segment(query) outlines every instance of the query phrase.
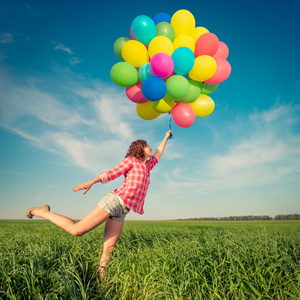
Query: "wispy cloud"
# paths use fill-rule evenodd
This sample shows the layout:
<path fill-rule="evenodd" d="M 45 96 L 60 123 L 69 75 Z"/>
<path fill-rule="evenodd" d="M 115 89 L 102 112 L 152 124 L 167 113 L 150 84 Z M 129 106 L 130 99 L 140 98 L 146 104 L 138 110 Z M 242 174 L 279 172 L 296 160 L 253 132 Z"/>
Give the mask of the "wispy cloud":
<path fill-rule="evenodd" d="M 75 54 L 73 53 L 75 52 L 71 51 L 71 49 L 67 47 L 62 44 L 58 43 L 59 44 L 56 44 L 54 48 L 55 50 L 59 50 L 64 51 L 70 54 L 71 55 Z"/>
<path fill-rule="evenodd" d="M 5 44 L 12 43 L 14 40 L 14 36 L 12 34 L 8 33 L 0 33 L 0 44 Z"/>
<path fill-rule="evenodd" d="M 70 65 L 74 66 L 78 64 L 84 62 L 78 58 L 74 56 L 74 52 L 68 47 L 60 43 L 54 41 L 51 43 L 55 44 L 54 50 L 58 50 L 66 52 L 71 55 L 71 58 L 69 60 Z"/>
<path fill-rule="evenodd" d="M 64 87 L 50 91 L 46 91 L 42 88 L 43 82 L 32 78 L 24 83 L 15 82 L 3 72 L 0 82 L 0 123 L 2 127 L 22 137 L 35 146 L 47 151 L 52 151 L 70 163 L 93 172 L 99 170 L 96 162 L 102 161 L 107 168 L 115 164 L 117 158 L 123 157 L 125 152 L 124 143 L 129 144 L 140 130 L 133 130 L 135 119 L 135 104 L 130 105 L 129 101 L 120 90 L 98 83 L 85 82 L 86 86 L 91 85 L 87 88 L 71 82 Z"/>
<path fill-rule="evenodd" d="M 242 126 L 247 134 L 245 136 L 237 138 L 232 144 L 227 145 L 227 150 L 221 154 L 213 154 L 208 156 L 208 160 L 190 161 L 186 163 L 186 167 L 180 166 L 176 167 L 172 172 L 172 180 L 166 175 L 166 181 L 168 181 L 168 189 L 174 191 L 175 194 L 187 189 L 198 193 L 202 193 L 219 190 L 230 190 L 268 185 L 292 175 L 300 177 L 300 133 L 295 128 L 300 125 L 299 112 L 300 108 L 298 105 L 286 104 L 275 104 L 272 108 L 263 112 L 257 112 L 245 118 L 242 125 L 237 120 L 234 126 Z"/>

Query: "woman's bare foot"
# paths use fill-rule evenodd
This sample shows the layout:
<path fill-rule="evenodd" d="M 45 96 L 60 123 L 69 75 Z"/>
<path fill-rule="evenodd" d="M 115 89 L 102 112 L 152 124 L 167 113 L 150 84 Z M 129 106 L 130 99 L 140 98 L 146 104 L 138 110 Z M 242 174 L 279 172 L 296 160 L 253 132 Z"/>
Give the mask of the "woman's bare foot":
<path fill-rule="evenodd" d="M 48 205 L 42 205 L 44 206 L 34 207 L 29 209 L 26 213 L 26 217 L 28 218 L 32 218 L 34 216 L 41 217 L 45 211 L 50 211 L 50 206 Z"/>

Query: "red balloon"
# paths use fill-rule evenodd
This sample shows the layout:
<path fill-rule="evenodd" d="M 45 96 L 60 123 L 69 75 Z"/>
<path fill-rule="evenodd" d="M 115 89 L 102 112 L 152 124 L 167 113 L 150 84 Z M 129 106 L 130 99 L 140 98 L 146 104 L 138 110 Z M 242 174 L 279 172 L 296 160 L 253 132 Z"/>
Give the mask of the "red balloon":
<path fill-rule="evenodd" d="M 195 47 L 195 56 L 197 57 L 202 55 L 206 55 L 213 56 L 217 51 L 219 47 L 219 40 L 217 36 L 215 34 L 211 33 L 205 33 L 201 35 L 196 42 Z"/>
<path fill-rule="evenodd" d="M 217 58 L 215 60 L 217 64 L 217 69 L 215 73 L 211 78 L 206 81 L 205 82 L 205 83 L 210 84 L 218 84 L 226 80 L 229 76 L 231 72 L 231 66 L 228 61 L 222 58 Z"/>
<path fill-rule="evenodd" d="M 217 51 L 213 57 L 214 59 L 219 58 L 227 59 L 229 54 L 229 50 L 227 45 L 223 42 L 220 41 L 219 43 L 219 47 Z"/>
<path fill-rule="evenodd" d="M 180 126 L 185 128 L 190 126 L 194 123 L 195 119 L 195 113 L 193 109 L 188 104 L 184 103 L 178 103 L 173 107 L 171 112 L 172 114 L 173 121 L 174 121 L 176 125 Z"/>
<path fill-rule="evenodd" d="M 128 98 L 130 100 L 135 103 L 144 103 L 148 101 L 144 96 L 142 92 L 142 84 L 140 81 L 134 85 L 126 87 L 126 89 L 125 91 Z"/>

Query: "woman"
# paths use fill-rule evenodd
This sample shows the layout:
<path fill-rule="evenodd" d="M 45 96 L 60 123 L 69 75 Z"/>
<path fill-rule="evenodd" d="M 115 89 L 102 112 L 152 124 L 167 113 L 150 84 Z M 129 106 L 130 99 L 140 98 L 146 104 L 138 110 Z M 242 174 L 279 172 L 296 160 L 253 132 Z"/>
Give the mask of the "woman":
<path fill-rule="evenodd" d="M 76 222 L 65 216 L 50 212 L 50 207 L 47 205 L 31 208 L 26 212 L 26 217 L 31 218 L 34 216 L 48 220 L 75 236 L 80 236 L 88 232 L 99 225 L 105 222 L 104 239 L 103 252 L 100 261 L 99 271 L 100 271 L 101 282 L 104 278 L 104 269 L 121 234 L 126 214 L 131 210 L 140 214 L 144 214 L 143 207 L 150 179 L 150 172 L 159 160 L 173 131 L 168 131 L 153 156 L 152 150 L 145 140 L 139 140 L 132 142 L 124 159 L 118 166 L 109 171 L 100 174 L 94 179 L 76 186 L 72 189 L 75 192 L 80 190 L 84 190 L 83 195 L 97 182 L 106 183 L 119 177 L 124 174 L 125 178 L 122 186 L 102 198 L 94 210 L 91 212 L 80 221 Z"/>

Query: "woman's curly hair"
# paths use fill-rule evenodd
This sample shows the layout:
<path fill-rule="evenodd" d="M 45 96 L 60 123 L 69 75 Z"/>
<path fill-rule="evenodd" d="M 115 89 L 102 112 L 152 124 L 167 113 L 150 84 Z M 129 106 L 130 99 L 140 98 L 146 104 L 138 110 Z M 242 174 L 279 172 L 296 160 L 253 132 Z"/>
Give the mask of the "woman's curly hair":
<path fill-rule="evenodd" d="M 132 156 L 133 156 L 142 161 L 145 159 L 145 155 L 144 148 L 149 144 L 144 140 L 135 140 L 137 141 L 133 141 L 129 147 L 129 148 L 125 156 L 125 158 Z"/>

